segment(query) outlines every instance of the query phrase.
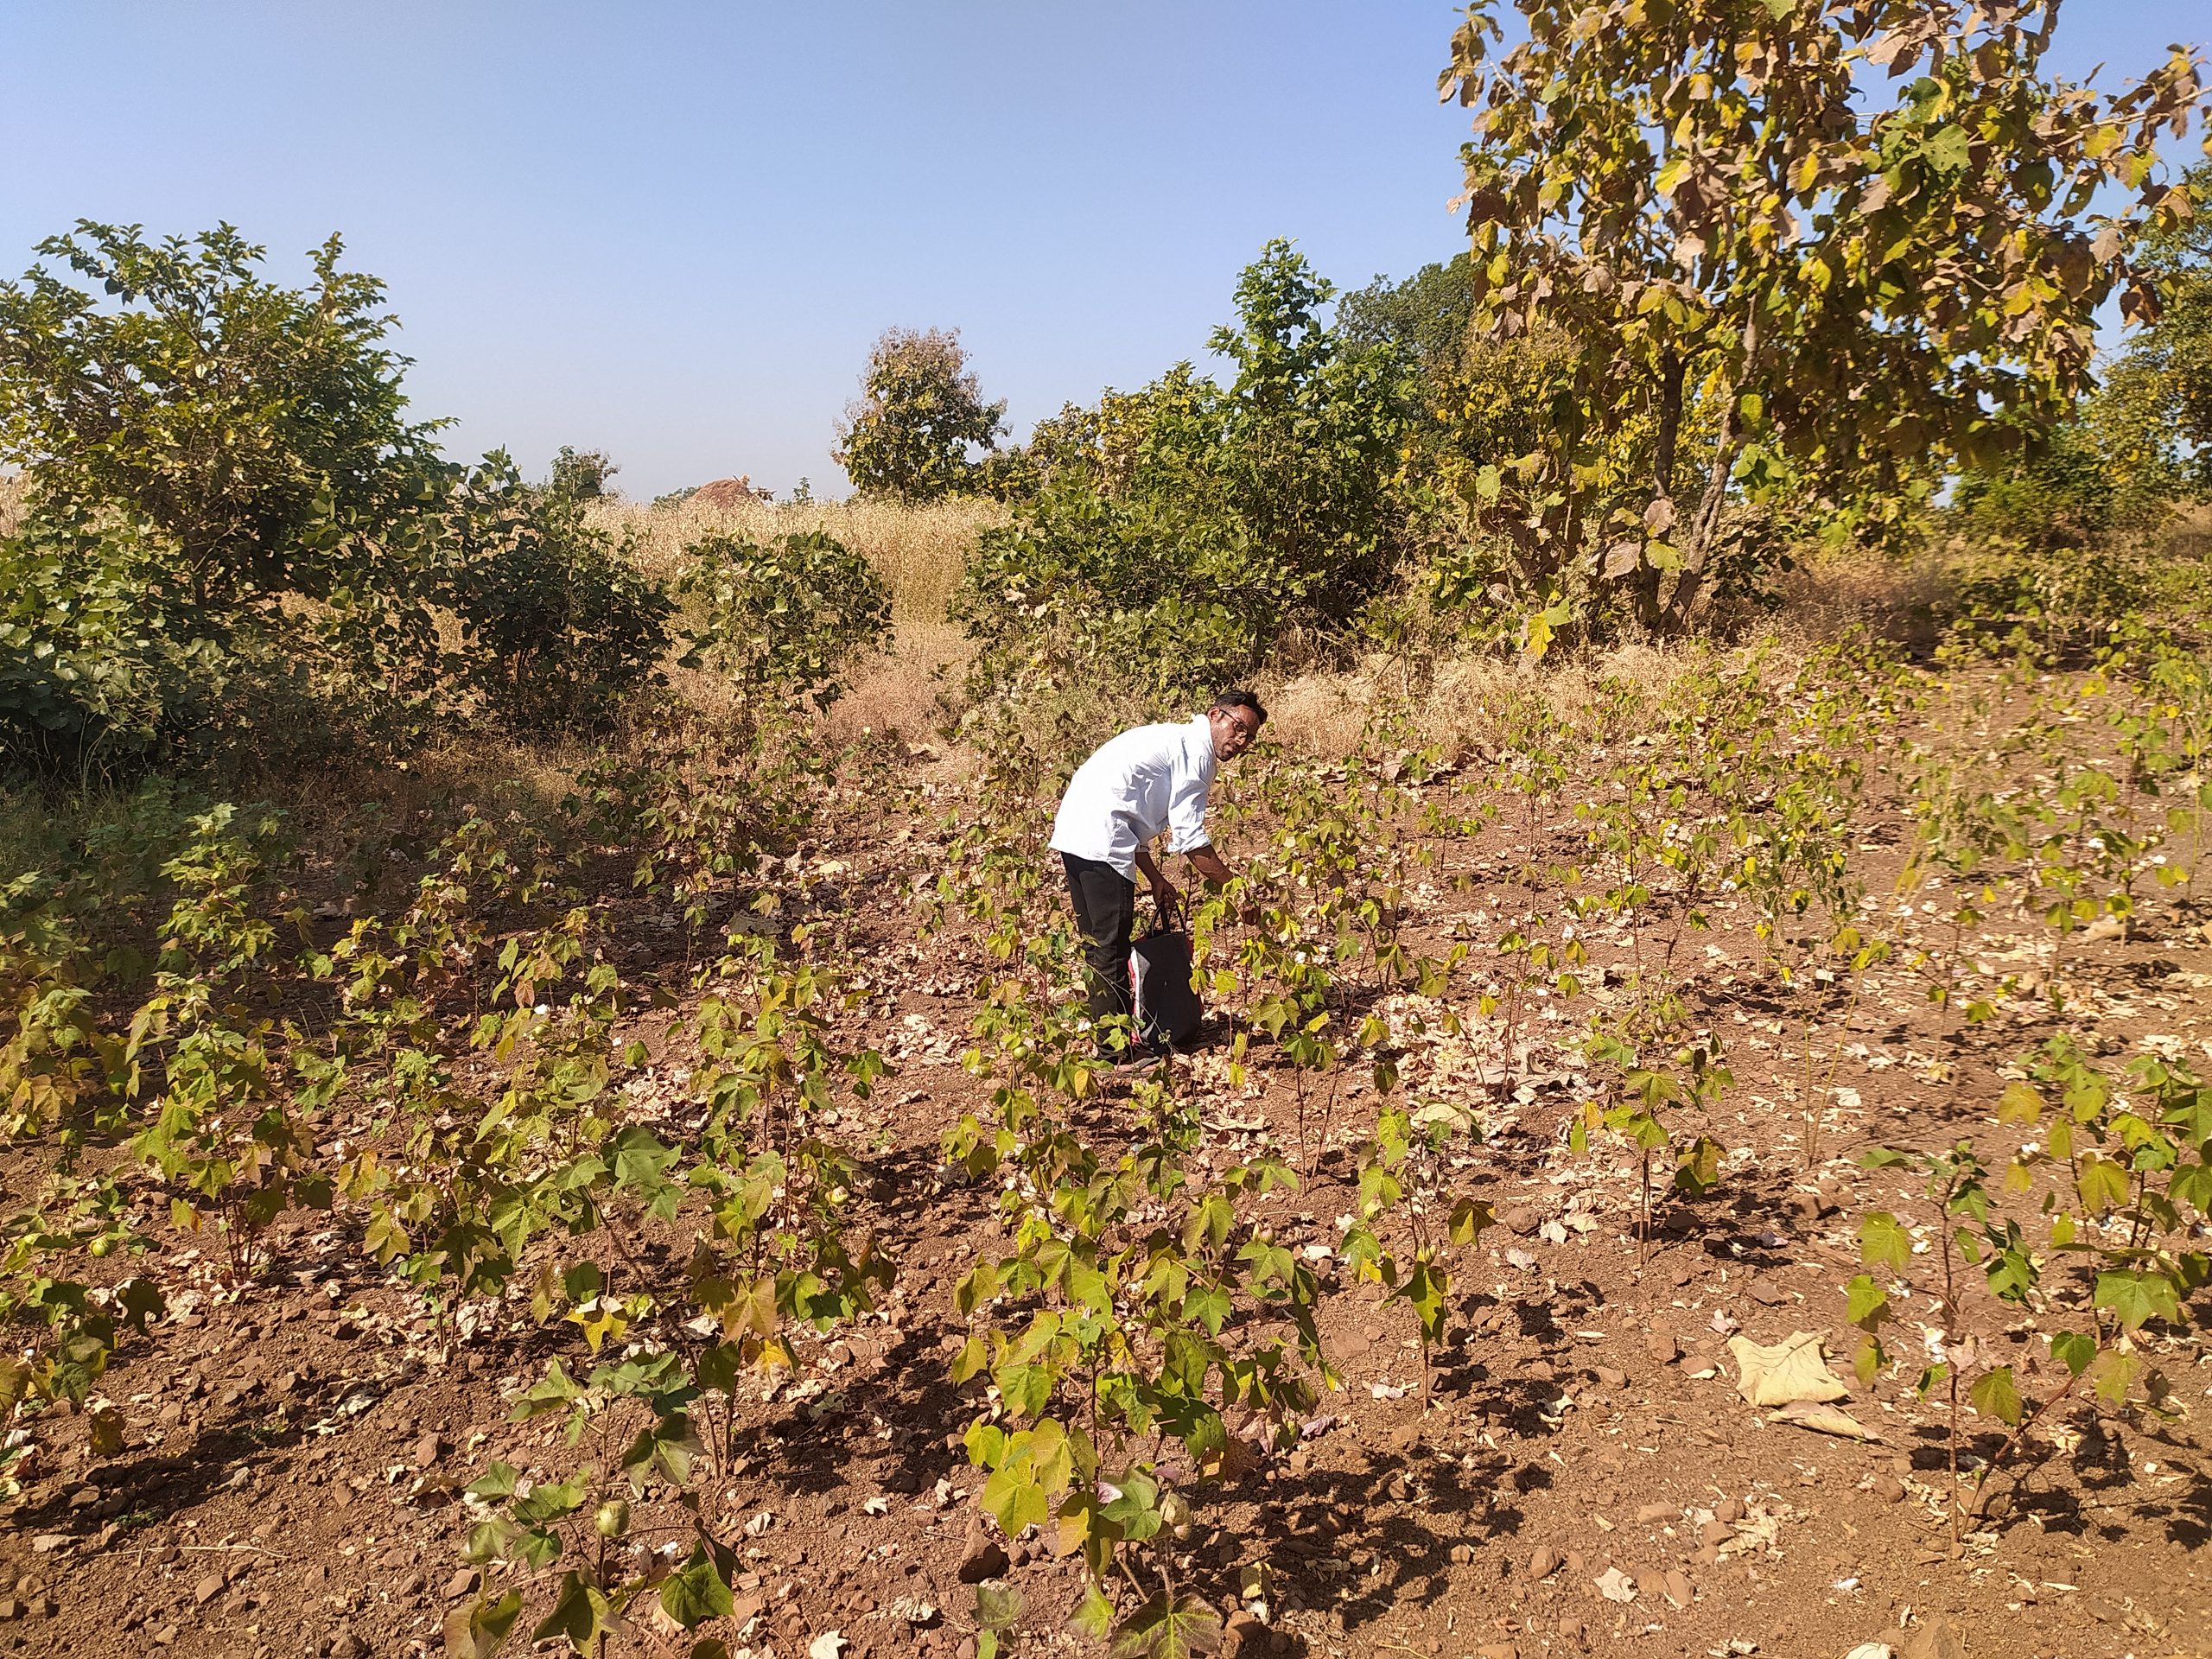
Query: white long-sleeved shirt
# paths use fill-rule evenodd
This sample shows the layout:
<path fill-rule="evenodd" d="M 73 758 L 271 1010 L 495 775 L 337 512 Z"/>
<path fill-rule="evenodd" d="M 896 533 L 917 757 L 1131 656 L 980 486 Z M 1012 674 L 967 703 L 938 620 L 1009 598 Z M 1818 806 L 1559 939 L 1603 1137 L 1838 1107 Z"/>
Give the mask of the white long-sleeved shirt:
<path fill-rule="evenodd" d="M 1127 879 L 1135 879 L 1135 851 L 1165 829 L 1171 830 L 1170 851 L 1185 852 L 1211 844 L 1204 825 L 1204 810 L 1217 767 L 1209 718 L 1202 714 L 1188 722 L 1150 724 L 1123 732 L 1097 748 L 1075 772 L 1060 803 L 1050 845 L 1054 850 L 1109 864 Z"/>

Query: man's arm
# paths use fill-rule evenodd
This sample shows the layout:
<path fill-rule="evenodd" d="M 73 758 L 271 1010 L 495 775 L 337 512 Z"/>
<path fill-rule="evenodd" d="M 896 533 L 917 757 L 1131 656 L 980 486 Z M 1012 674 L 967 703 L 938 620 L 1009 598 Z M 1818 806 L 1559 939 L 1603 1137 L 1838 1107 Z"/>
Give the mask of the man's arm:
<path fill-rule="evenodd" d="M 1224 886 L 1233 879 L 1234 873 L 1209 844 L 1191 849 L 1187 855 L 1190 863 L 1211 887 Z"/>
<path fill-rule="evenodd" d="M 1186 855 L 1192 865 L 1211 888 L 1220 888 L 1234 879 L 1235 873 L 1209 844 L 1191 849 Z M 1239 917 L 1247 925 L 1257 925 L 1261 918 L 1260 906 L 1248 899 L 1238 907 Z"/>

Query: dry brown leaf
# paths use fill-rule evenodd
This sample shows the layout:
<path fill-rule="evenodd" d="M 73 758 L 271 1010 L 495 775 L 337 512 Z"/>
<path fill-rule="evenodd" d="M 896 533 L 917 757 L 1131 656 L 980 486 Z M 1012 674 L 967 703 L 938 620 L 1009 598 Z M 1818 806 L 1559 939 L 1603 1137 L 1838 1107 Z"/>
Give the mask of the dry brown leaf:
<path fill-rule="evenodd" d="M 1729 1341 L 1729 1351 L 1739 1366 L 1738 1388 L 1747 1402 L 1756 1407 L 1782 1406 L 1795 1402 L 1830 1402 L 1848 1397 L 1849 1389 L 1827 1368 L 1818 1334 L 1796 1331 L 1778 1344 L 1764 1347 L 1738 1335 Z"/>
<path fill-rule="evenodd" d="M 1879 1436 L 1835 1406 L 1812 1401 L 1796 1401 L 1783 1405 L 1774 1412 L 1775 1421 L 1788 1422 L 1818 1432 L 1863 1441 L 1877 1441 Z"/>

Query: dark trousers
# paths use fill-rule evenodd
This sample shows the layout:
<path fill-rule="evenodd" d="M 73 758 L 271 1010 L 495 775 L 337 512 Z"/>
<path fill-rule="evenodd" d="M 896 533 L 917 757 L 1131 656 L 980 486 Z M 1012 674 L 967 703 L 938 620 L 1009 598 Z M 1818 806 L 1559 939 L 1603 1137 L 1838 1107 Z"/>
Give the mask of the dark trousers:
<path fill-rule="evenodd" d="M 1132 1010 L 1129 973 L 1130 939 L 1135 909 L 1135 883 L 1106 863 L 1062 853 L 1075 915 L 1086 944 L 1085 963 L 1089 1010 L 1094 1020 L 1128 1016 Z"/>

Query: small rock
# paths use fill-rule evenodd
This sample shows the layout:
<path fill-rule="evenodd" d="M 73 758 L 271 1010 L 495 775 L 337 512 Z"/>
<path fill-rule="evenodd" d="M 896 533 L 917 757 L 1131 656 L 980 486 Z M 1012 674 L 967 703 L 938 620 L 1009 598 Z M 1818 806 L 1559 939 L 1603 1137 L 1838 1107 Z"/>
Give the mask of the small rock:
<path fill-rule="evenodd" d="M 1666 1331 L 1654 1331 L 1648 1335 L 1646 1341 L 1647 1351 L 1661 1364 L 1672 1363 L 1680 1351 L 1676 1338 L 1673 1332 Z"/>
<path fill-rule="evenodd" d="M 1580 1646 L 1586 1643 L 1586 1628 L 1583 1620 L 1579 1618 L 1571 1616 L 1560 1618 L 1558 1627 L 1560 1636 Z"/>
<path fill-rule="evenodd" d="M 350 1628 L 342 1628 L 334 1634 L 328 1652 L 331 1659 L 365 1659 L 371 1651 L 367 1643 Z"/>
<path fill-rule="evenodd" d="M 1744 1518 L 1745 1508 L 1741 1500 L 1729 1497 L 1715 1508 L 1716 1519 L 1732 1526 Z"/>
<path fill-rule="evenodd" d="M 1535 1233 L 1541 1224 L 1541 1213 L 1533 1207 L 1524 1205 L 1510 1208 L 1497 1217 L 1511 1232 L 1524 1236 Z"/>
<path fill-rule="evenodd" d="M 0 1598 L 0 1622 L 10 1622 L 22 1617 L 23 1605 L 12 1597 Z"/>
<path fill-rule="evenodd" d="M 1518 1659 L 1516 1648 L 1510 1643 L 1499 1643 L 1482 1645 L 1476 1649 L 1477 1659 Z"/>
<path fill-rule="evenodd" d="M 1555 1380 L 1555 1369 L 1550 1362 L 1540 1359 L 1529 1362 L 1525 1368 L 1525 1374 L 1532 1379 L 1542 1381 Z"/>
<path fill-rule="evenodd" d="M 1898 1654 L 1898 1659 L 1967 1659 L 1967 1649 L 1955 1625 L 1946 1618 L 1938 1616 L 1913 1632 Z"/>
<path fill-rule="evenodd" d="M 1770 1279 L 1761 1275 L 1751 1280 L 1747 1288 L 1750 1296 L 1763 1305 L 1771 1306 L 1779 1306 L 1790 1300 L 1790 1293 Z"/>
<path fill-rule="evenodd" d="M 415 1466 L 427 1469 L 437 1461 L 446 1449 L 442 1436 L 434 1431 L 423 1434 L 415 1446 L 413 1457 Z"/>
<path fill-rule="evenodd" d="M 1716 1519 L 1707 1522 L 1699 1529 L 1698 1537 L 1700 1544 L 1715 1548 L 1728 1541 L 1733 1535 L 1730 1527 Z"/>
<path fill-rule="evenodd" d="M 1628 1380 L 1626 1374 L 1618 1370 L 1602 1365 L 1592 1366 L 1592 1376 L 1601 1386 L 1617 1389 L 1626 1387 Z"/>
<path fill-rule="evenodd" d="M 1548 1577 L 1561 1566 L 1561 1559 L 1557 1550 L 1547 1546 L 1538 1548 L 1530 1557 L 1529 1571 L 1532 1580 L 1541 1580 Z"/>
<path fill-rule="evenodd" d="M 1678 1569 L 1672 1569 L 1664 1573 L 1663 1586 L 1666 1598 L 1678 1608 L 1688 1608 L 1694 1599 L 1694 1588 L 1687 1574 Z"/>
<path fill-rule="evenodd" d="M 1636 1518 L 1639 1523 L 1670 1521 L 1679 1513 L 1678 1506 L 1662 1502 L 1644 1504 L 1638 1509 Z"/>
<path fill-rule="evenodd" d="M 445 1591 L 448 1599 L 456 1599 L 474 1593 L 480 1583 L 480 1574 L 476 1568 L 465 1567 L 457 1570 L 448 1581 Z"/>
<path fill-rule="evenodd" d="M 1879 1501 L 1891 1503 L 1902 1503 L 1906 1496 L 1906 1491 L 1902 1482 L 1889 1475 L 1876 1475 L 1871 1483 L 1870 1491 L 1872 1496 Z"/>
<path fill-rule="evenodd" d="M 205 1605 L 221 1593 L 226 1587 L 226 1580 L 220 1573 L 212 1573 L 204 1575 L 195 1582 L 193 1593 L 195 1605 Z"/>
<path fill-rule="evenodd" d="M 1009 1570 L 1010 1561 L 1005 1548 L 976 1522 L 969 1526 L 957 1574 L 960 1582 L 975 1584 L 1002 1576 Z"/>
<path fill-rule="evenodd" d="M 1248 1611 L 1240 1610 L 1230 1616 L 1223 1626 L 1219 1652 L 1220 1659 L 1253 1659 L 1268 1650 L 1270 1631 L 1268 1626 Z"/>
<path fill-rule="evenodd" d="M 1633 1575 L 1637 1592 L 1649 1599 L 1666 1594 L 1668 1588 L 1666 1574 L 1657 1568 L 1637 1568 Z"/>
<path fill-rule="evenodd" d="M 1455 1564 L 1464 1565 L 1471 1562 L 1473 1556 L 1472 1547 L 1464 1542 L 1452 1545 L 1448 1552 L 1450 1560 Z"/>

